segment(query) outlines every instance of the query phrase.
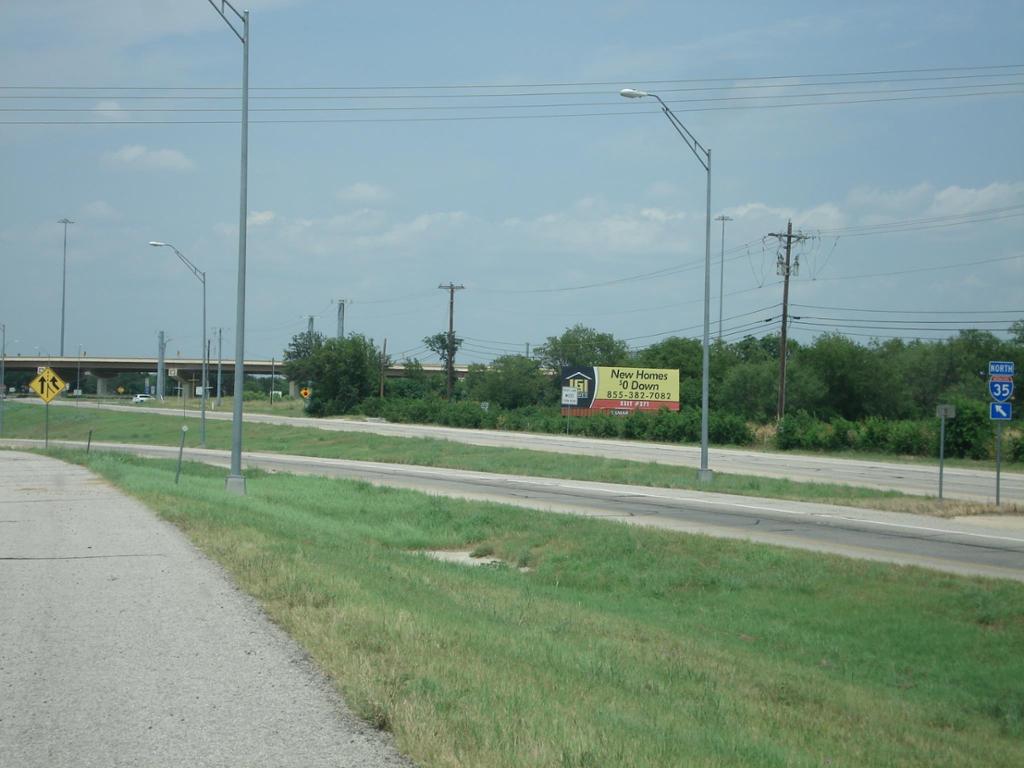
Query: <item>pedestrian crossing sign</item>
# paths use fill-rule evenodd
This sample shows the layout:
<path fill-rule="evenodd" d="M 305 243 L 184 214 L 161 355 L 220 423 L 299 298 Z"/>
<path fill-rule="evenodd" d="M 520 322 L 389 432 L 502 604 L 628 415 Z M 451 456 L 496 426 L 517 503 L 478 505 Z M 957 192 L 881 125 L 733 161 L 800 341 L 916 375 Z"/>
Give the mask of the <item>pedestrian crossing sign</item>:
<path fill-rule="evenodd" d="M 30 388 L 47 404 L 66 388 L 66 384 L 51 368 L 47 367 L 40 372 L 29 384 Z"/>

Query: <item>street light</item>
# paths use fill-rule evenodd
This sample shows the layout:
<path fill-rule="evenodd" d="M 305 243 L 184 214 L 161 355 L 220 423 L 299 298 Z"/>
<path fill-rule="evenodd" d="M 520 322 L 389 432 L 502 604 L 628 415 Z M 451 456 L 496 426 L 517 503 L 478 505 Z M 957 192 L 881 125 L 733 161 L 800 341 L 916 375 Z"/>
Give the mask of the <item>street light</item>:
<path fill-rule="evenodd" d="M 225 486 L 227 490 L 244 495 L 246 491 L 245 479 L 241 472 L 241 453 L 243 414 L 244 376 L 244 331 L 247 206 L 248 95 L 248 78 L 250 29 L 249 10 L 240 12 L 227 0 L 209 0 L 210 4 L 218 13 L 243 45 L 241 139 L 240 204 L 236 314 L 236 356 L 235 360 L 231 463 Z M 233 14 L 234 20 L 227 14 L 226 9 Z M 241 22 L 241 32 L 237 26 Z"/>
<path fill-rule="evenodd" d="M 0 324 L 0 436 L 3 436 L 3 420 L 4 402 L 7 394 L 5 374 L 6 348 L 6 324 Z"/>
<path fill-rule="evenodd" d="M 167 247 L 172 249 L 177 256 L 201 283 L 202 287 L 202 349 L 201 356 L 202 384 L 200 446 L 206 448 L 206 415 L 207 393 L 206 324 L 206 273 L 200 270 L 172 244 L 159 241 L 150 241 L 149 245 L 155 247 Z M 183 405 L 186 400 L 183 395 Z"/>
<path fill-rule="evenodd" d="M 718 341 L 722 342 L 722 319 L 724 303 L 724 259 L 725 223 L 729 221 L 733 221 L 733 219 L 723 214 L 715 218 L 716 221 L 722 221 L 722 227 L 721 249 L 720 272 L 720 291 L 719 310 L 718 333 Z"/>
<path fill-rule="evenodd" d="M 705 247 L 705 277 L 702 358 L 701 450 L 701 462 L 698 478 L 700 482 L 711 482 L 712 472 L 708 465 L 709 368 L 710 283 L 710 240 L 711 218 L 711 150 L 703 147 L 657 94 L 627 88 L 620 91 L 622 97 L 636 99 L 650 96 L 658 101 L 664 114 L 704 168 L 707 176 Z"/>
<path fill-rule="evenodd" d="M 67 225 L 76 223 L 66 217 L 56 222 L 64 225 L 64 238 L 63 257 L 62 280 L 61 324 L 60 345 L 60 356 L 64 357 L 65 321 L 66 274 L 67 238 Z"/>

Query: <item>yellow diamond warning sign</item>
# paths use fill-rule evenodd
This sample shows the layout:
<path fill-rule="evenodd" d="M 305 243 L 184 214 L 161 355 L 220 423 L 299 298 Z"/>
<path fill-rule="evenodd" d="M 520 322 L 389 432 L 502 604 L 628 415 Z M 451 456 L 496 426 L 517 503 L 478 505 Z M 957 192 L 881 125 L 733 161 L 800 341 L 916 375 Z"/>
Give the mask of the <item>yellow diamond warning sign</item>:
<path fill-rule="evenodd" d="M 30 388 L 47 404 L 66 388 L 66 383 L 51 369 L 48 367 L 41 371 L 29 384 Z"/>

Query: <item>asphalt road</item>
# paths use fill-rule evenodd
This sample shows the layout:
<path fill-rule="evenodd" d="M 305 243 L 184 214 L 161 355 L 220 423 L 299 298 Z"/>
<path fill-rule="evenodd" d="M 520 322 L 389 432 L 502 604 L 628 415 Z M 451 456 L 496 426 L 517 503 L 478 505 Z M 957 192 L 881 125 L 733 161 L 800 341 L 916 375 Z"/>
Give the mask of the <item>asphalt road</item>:
<path fill-rule="evenodd" d="M 408 488 L 435 494 L 498 502 L 543 510 L 616 520 L 621 522 L 752 541 L 894 563 L 916 565 L 948 572 L 983 575 L 1024 581 L 1024 528 L 1019 517 L 987 518 L 983 521 L 955 520 L 808 503 L 657 488 L 515 476 L 457 470 L 263 453 L 244 453 L 244 465 L 267 470 L 357 479 L 383 485 Z M 153 457 L 176 457 L 177 449 L 164 446 L 94 445 L 93 450 L 115 450 Z M 186 448 L 186 459 L 228 467 L 229 452 Z"/>
<path fill-rule="evenodd" d="M 557 453 L 596 456 L 692 467 L 699 467 L 700 447 L 555 435 L 548 435 L 335 419 L 317 419 L 245 413 L 245 421 L 405 437 L 427 437 L 483 446 L 520 448 Z M 815 482 L 839 483 L 928 496 L 938 496 L 938 467 L 925 464 L 859 460 L 712 447 L 709 465 L 714 471 Z M 944 472 L 944 494 L 946 498 L 985 502 L 995 502 L 995 471 L 948 468 Z M 1003 471 L 1001 481 L 1001 500 L 1006 503 L 1024 504 L 1024 473 Z M 107 409 L 155 413 L 180 418 L 180 411 L 138 406 L 99 406 Z M 231 413 L 208 411 L 208 419 L 231 420 Z"/>
<path fill-rule="evenodd" d="M 236 766 L 388 768 L 411 765 L 396 752 L 386 736 L 353 717 L 297 645 L 267 619 L 253 601 L 236 590 L 219 568 L 198 553 L 173 526 L 160 521 L 147 509 L 82 468 L 37 455 L 0 450 L 0 765 L 12 768 L 223 767 Z"/>

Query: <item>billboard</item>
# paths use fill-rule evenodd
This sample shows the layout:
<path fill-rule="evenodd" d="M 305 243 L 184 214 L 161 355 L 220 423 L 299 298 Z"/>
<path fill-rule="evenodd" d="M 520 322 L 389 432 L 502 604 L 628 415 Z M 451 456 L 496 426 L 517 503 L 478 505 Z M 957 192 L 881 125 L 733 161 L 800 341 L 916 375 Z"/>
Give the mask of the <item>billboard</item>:
<path fill-rule="evenodd" d="M 625 412 L 644 410 L 655 411 L 662 408 L 679 411 L 679 371 L 675 369 L 660 369 L 580 366 L 562 368 L 562 382 L 563 392 L 570 387 L 577 392 L 576 404 L 570 409 L 562 408 L 580 414 L 587 411 L 602 411 Z"/>

